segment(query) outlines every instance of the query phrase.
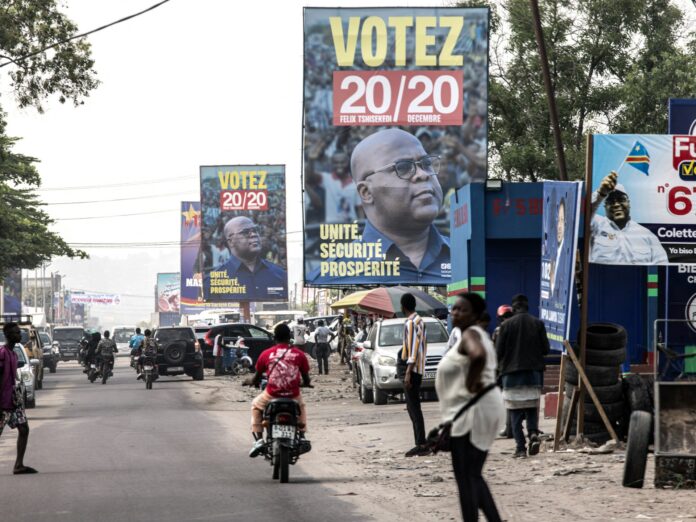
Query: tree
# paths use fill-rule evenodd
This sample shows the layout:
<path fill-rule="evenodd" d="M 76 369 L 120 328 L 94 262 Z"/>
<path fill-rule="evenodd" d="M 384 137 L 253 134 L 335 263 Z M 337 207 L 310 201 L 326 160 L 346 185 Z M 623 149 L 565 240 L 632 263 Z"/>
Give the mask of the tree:
<path fill-rule="evenodd" d="M 6 73 L 19 107 L 33 107 L 42 113 L 44 101 L 55 94 L 61 104 L 69 100 L 78 106 L 87 94 L 98 85 L 93 68 L 89 43 L 82 39 L 64 42 L 77 32 L 77 26 L 60 12 L 55 0 L 7 0 L 0 8 L 0 74 Z M 40 176 L 35 166 L 35 158 L 16 153 L 12 150 L 18 139 L 6 135 L 6 115 L 0 106 L 0 278 L 11 268 L 34 268 L 55 256 L 86 257 L 84 252 L 70 248 L 57 234 L 48 230 L 53 221 L 43 210 L 34 189 L 40 186 Z"/>
<path fill-rule="evenodd" d="M 696 95 L 689 73 L 696 69 L 696 38 L 683 39 L 684 13 L 670 0 L 538 0 L 569 174 L 572 180 L 584 177 L 585 138 L 588 133 L 614 132 L 637 133 L 665 133 L 667 128 L 667 101 L 669 97 L 691 97 Z M 462 5 L 488 5 L 492 8 L 491 75 L 489 96 L 490 148 L 490 173 L 512 180 L 558 179 L 556 156 L 532 20 L 529 0 L 470 0 Z"/>

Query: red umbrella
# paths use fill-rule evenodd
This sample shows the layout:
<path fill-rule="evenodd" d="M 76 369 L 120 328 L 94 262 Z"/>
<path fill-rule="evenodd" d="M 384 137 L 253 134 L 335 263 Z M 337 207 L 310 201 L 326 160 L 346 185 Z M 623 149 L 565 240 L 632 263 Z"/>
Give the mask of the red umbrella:
<path fill-rule="evenodd" d="M 359 307 L 364 310 L 378 314 L 385 317 L 391 317 L 402 316 L 400 301 L 402 295 L 406 293 L 411 293 L 416 299 L 416 311 L 422 315 L 428 315 L 440 317 L 444 317 L 448 314 L 447 306 L 425 292 L 411 288 L 402 286 L 397 286 L 393 287 L 384 287 L 375 289 L 368 292 L 360 299 Z"/>

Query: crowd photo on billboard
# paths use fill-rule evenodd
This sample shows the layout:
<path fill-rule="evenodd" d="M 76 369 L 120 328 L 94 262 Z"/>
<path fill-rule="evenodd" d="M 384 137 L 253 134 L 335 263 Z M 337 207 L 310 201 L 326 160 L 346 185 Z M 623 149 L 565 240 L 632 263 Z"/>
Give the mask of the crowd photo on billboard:
<path fill-rule="evenodd" d="M 286 188 L 285 179 L 285 167 L 281 165 L 234 165 L 230 166 L 205 166 L 200 168 L 201 192 L 201 214 L 202 220 L 200 261 L 203 273 L 202 283 L 203 297 L 206 302 L 273 301 L 287 300 Z"/>
<path fill-rule="evenodd" d="M 305 281 L 311 285 L 362 284 L 404 284 L 447 285 L 451 276 L 449 236 L 449 200 L 456 189 L 471 182 L 485 182 L 487 165 L 488 9 L 476 8 L 392 8 L 354 9 L 305 8 L 304 24 L 304 165 Z"/>

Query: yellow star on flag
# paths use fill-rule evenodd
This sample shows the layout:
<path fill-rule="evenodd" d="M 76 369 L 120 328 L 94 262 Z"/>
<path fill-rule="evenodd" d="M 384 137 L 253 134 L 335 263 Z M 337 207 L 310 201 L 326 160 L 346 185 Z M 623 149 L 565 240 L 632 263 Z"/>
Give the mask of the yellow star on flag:
<path fill-rule="evenodd" d="M 182 212 L 182 216 L 186 217 L 185 221 L 185 225 L 190 225 L 193 223 L 197 224 L 200 216 L 200 212 L 197 212 L 191 204 L 186 212 Z"/>

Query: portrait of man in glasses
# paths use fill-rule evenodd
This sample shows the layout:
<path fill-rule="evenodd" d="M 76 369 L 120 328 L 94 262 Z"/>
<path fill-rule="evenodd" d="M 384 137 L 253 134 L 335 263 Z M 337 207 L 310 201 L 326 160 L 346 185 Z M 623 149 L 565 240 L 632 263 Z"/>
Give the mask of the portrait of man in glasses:
<path fill-rule="evenodd" d="M 230 219 L 225 223 L 223 231 L 225 243 L 229 251 L 229 259 L 220 266 L 214 268 L 205 275 L 203 285 L 205 297 L 215 296 L 232 300 L 239 299 L 276 299 L 284 294 L 287 283 L 287 273 L 283 268 L 267 260 L 262 258 L 263 246 L 258 227 L 249 217 L 238 216 Z M 245 292 L 240 292 L 243 286 Z"/>
<path fill-rule="evenodd" d="M 666 264 L 668 260 L 667 253 L 656 236 L 648 229 L 631 219 L 630 199 L 623 185 L 618 183 L 618 174 L 612 171 L 602 181 L 599 187 L 592 195 L 592 210 L 590 262 L 604 264 L 653 265 Z M 605 217 L 596 213 L 603 200 Z"/>
<path fill-rule="evenodd" d="M 355 241 L 365 244 L 380 244 L 385 261 L 398 261 L 398 275 L 381 274 L 377 279 L 428 285 L 446 285 L 451 277 L 449 240 L 439 232 L 433 223 L 440 212 L 443 202 L 443 190 L 437 176 L 440 165 L 440 156 L 427 154 L 421 142 L 414 135 L 399 129 L 385 129 L 370 135 L 357 144 L 351 155 L 351 171 L 366 219 L 361 238 Z M 321 272 L 321 267 L 309 274 L 308 281 L 316 283 L 334 283 L 349 284 L 370 279 L 369 273 L 364 277 L 338 276 Z"/>

